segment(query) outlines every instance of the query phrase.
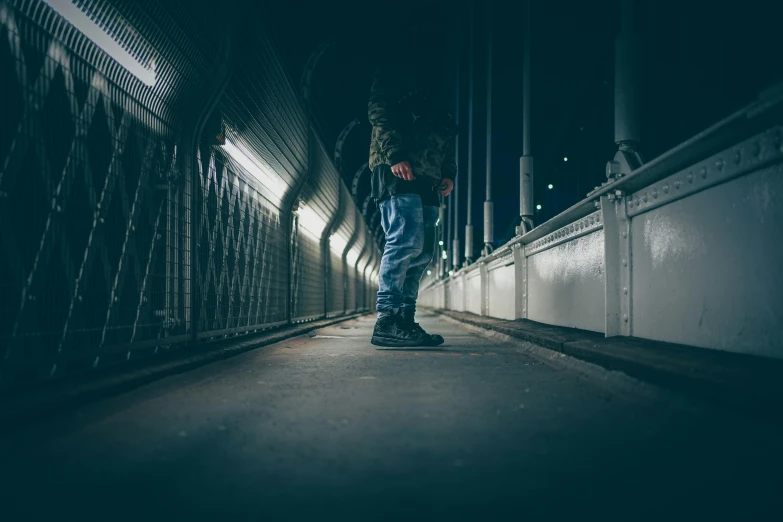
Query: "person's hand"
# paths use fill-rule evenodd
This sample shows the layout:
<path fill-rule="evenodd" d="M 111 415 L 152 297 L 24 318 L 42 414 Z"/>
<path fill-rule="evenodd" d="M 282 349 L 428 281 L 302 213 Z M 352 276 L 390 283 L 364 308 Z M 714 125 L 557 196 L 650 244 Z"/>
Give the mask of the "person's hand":
<path fill-rule="evenodd" d="M 410 163 L 406 161 L 403 161 L 391 167 L 393 174 L 397 177 L 407 181 L 410 181 L 414 179 L 410 165 Z"/>
<path fill-rule="evenodd" d="M 446 197 L 452 192 L 454 185 L 452 180 L 448 178 L 443 178 L 439 187 L 439 189 L 442 196 Z"/>

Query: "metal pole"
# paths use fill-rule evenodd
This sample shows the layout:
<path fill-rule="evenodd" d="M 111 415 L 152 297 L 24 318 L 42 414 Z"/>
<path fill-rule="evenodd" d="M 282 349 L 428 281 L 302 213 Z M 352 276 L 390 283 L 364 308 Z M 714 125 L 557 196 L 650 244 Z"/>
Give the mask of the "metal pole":
<path fill-rule="evenodd" d="M 456 173 L 452 198 L 453 214 L 452 232 L 453 236 L 452 243 L 452 270 L 459 270 L 460 260 L 459 227 L 459 217 L 458 213 L 459 207 L 459 190 L 460 171 L 459 167 L 460 151 L 460 137 L 459 133 L 455 138 L 455 155 Z M 461 79 L 461 70 L 460 66 L 461 60 L 461 54 L 459 51 L 459 43 L 457 43 L 456 83 L 455 104 L 455 123 L 459 128 L 460 118 L 460 111 L 461 91 L 460 87 Z"/>
<path fill-rule="evenodd" d="M 487 0 L 487 48 L 487 83 L 486 106 L 487 113 L 486 128 L 486 199 L 484 205 L 484 249 L 483 254 L 488 255 L 492 252 L 494 237 L 493 206 L 491 190 L 492 184 L 492 69 L 493 47 L 492 42 L 493 36 L 492 13 L 492 0 Z"/>
<path fill-rule="evenodd" d="M 444 244 L 443 248 L 449 253 L 449 243 L 451 239 L 452 231 L 453 227 L 452 222 L 452 209 L 453 205 L 447 205 L 446 211 L 447 213 L 447 224 L 443 238 Z M 447 256 L 447 259 L 445 265 L 445 272 L 444 277 L 448 275 L 448 273 L 452 268 L 452 262 L 453 254 Z"/>
<path fill-rule="evenodd" d="M 465 266 L 472 263 L 473 231 L 471 211 L 472 207 L 472 178 L 473 156 L 473 116 L 474 86 L 475 46 L 474 36 L 475 34 L 475 2 L 471 1 L 470 19 L 469 62 L 469 83 L 468 116 L 468 140 L 467 193 L 467 218 L 465 230 Z"/>
<path fill-rule="evenodd" d="M 523 76 L 523 155 L 520 159 L 520 209 L 521 223 L 517 230 L 518 236 L 533 229 L 534 206 L 533 201 L 534 162 L 531 153 L 531 55 L 531 0 L 525 0 Z"/>
<path fill-rule="evenodd" d="M 435 245 L 438 258 L 438 278 L 442 279 L 447 270 L 448 255 L 445 259 L 442 254 L 446 250 L 445 243 L 446 211 L 447 209 L 445 205 L 444 198 L 440 196 L 438 227 L 436 237 L 435 239 L 436 245 Z"/>
<path fill-rule="evenodd" d="M 614 99 L 615 121 L 615 142 L 619 147 L 614 159 L 607 162 L 606 175 L 610 180 L 630 174 L 644 163 L 638 151 L 640 140 L 639 107 L 636 88 L 639 82 L 639 44 L 635 28 L 634 0 L 621 0 L 621 29 L 615 41 L 615 94 Z"/>
<path fill-rule="evenodd" d="M 633 0 L 623 0 L 621 6 L 621 31 L 616 40 L 615 55 L 615 143 L 619 145 L 624 144 L 634 145 L 639 143 L 638 112 L 635 88 L 637 72 L 636 45 L 636 40 L 634 32 L 634 11 Z"/>

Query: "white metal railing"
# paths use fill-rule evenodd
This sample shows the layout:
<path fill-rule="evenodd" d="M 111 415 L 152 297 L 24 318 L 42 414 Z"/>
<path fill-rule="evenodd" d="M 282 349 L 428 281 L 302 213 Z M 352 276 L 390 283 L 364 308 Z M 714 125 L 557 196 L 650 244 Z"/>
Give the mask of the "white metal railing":
<path fill-rule="evenodd" d="M 759 100 L 622 178 L 606 183 L 578 204 L 443 280 L 430 279 L 421 286 L 420 305 L 508 319 L 523 319 L 602 332 L 608 336 L 623 335 L 783 358 L 783 302 L 779 293 L 783 285 L 783 271 L 779 270 L 783 241 L 783 89 L 777 88 L 762 95 Z"/>

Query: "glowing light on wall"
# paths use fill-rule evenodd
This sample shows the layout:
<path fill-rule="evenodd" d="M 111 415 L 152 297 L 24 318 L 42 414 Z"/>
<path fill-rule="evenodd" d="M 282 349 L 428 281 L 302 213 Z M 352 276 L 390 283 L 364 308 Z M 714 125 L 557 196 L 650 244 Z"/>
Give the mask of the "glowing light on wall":
<path fill-rule="evenodd" d="M 345 250 L 347 246 L 347 240 L 338 234 L 333 234 L 329 240 L 330 244 L 330 248 L 333 252 L 337 254 L 342 255 Z"/>
<path fill-rule="evenodd" d="M 121 46 L 115 39 L 96 23 L 84 12 L 69 0 L 44 0 L 45 3 L 109 55 L 120 65 L 148 86 L 153 87 L 156 82 L 156 76 L 154 62 L 145 66 Z"/>
<path fill-rule="evenodd" d="M 301 202 L 297 212 L 299 226 L 308 232 L 317 239 L 320 239 L 326 226 L 326 222 L 311 208 Z"/>
<path fill-rule="evenodd" d="M 360 252 L 361 251 L 356 248 L 355 247 L 350 250 L 346 256 L 346 259 L 350 267 L 354 267 L 357 263 Z"/>
<path fill-rule="evenodd" d="M 288 187 L 269 166 L 254 154 L 248 150 L 243 146 L 233 142 L 226 136 L 225 144 L 221 146 L 226 153 L 241 167 L 269 190 L 268 198 L 279 204 Z"/>

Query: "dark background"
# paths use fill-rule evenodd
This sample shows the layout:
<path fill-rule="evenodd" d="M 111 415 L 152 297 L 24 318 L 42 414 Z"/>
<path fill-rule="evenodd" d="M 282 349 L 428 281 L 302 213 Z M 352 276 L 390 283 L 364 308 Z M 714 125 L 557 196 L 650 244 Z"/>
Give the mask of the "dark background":
<path fill-rule="evenodd" d="M 716 2 L 641 0 L 636 2 L 637 19 L 643 44 L 642 130 L 641 154 L 648 161 L 755 99 L 759 92 L 782 79 L 779 25 L 781 9 L 776 1 Z M 613 121 L 613 44 L 620 27 L 620 0 L 576 1 L 532 0 L 532 152 L 535 159 L 535 203 L 542 205 L 535 223 L 545 221 L 583 198 L 588 191 L 605 180 L 605 162 L 614 156 Z M 314 83 L 314 110 L 326 147 L 331 150 L 341 129 L 355 117 L 362 121 L 346 142 L 344 175 L 348 181 L 367 158 L 370 128 L 366 118 L 366 104 L 375 64 L 398 39 L 406 38 L 406 20 L 415 15 L 421 2 L 405 1 L 370 2 L 297 0 L 258 7 L 259 25 L 272 32 L 297 87 L 305 62 L 320 42 L 335 41 L 317 66 Z M 493 22 L 493 199 L 495 203 L 495 237 L 498 244 L 511 237 L 519 214 L 519 157 L 522 152 L 522 94 L 523 2 L 495 0 Z M 475 65 L 473 218 L 477 251 L 483 236 L 481 229 L 485 194 L 486 65 L 487 21 L 485 2 L 476 3 L 476 61 Z M 460 56 L 464 73 L 462 92 L 467 94 L 470 3 L 466 1 L 430 1 L 443 15 L 443 24 L 453 27 L 452 40 L 444 45 L 453 56 Z M 467 96 L 463 96 L 460 170 L 461 180 L 461 208 L 465 206 Z"/>

